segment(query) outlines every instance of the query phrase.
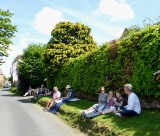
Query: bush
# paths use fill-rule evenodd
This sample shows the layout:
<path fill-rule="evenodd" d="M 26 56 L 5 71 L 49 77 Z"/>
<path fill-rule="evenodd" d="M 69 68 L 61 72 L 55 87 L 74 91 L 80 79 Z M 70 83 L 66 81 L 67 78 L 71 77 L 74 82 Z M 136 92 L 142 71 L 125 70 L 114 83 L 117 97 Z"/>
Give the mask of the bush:
<path fill-rule="evenodd" d="M 157 91 L 160 90 L 160 86 L 159 79 L 157 82 L 153 73 L 160 69 L 160 25 L 152 25 L 128 36 L 124 38 L 117 41 L 113 41 L 109 43 L 106 43 L 95 51 L 86 54 L 74 59 L 70 59 L 67 63 L 65 63 L 58 73 L 55 79 L 55 85 L 62 89 L 64 88 L 66 84 L 69 84 L 76 90 L 81 94 L 89 94 L 94 96 L 98 91 L 97 89 L 101 86 L 106 86 L 107 91 L 112 90 L 122 90 L 125 83 L 132 83 L 134 87 L 135 92 L 142 96 L 152 96 L 156 97 L 160 96 L 160 92 Z M 106 80 L 106 75 L 107 77 L 108 80 Z"/>

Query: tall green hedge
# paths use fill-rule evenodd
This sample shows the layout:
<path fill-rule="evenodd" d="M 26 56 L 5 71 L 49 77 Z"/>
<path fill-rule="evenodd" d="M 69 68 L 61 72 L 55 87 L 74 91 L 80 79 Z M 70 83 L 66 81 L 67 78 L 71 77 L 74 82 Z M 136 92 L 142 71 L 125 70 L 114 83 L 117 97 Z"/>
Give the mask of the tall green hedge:
<path fill-rule="evenodd" d="M 107 43 L 100 47 L 95 51 L 91 52 L 87 54 L 74 59 L 70 59 L 67 63 L 65 63 L 59 72 L 56 77 L 55 83 L 60 89 L 64 88 L 66 84 L 70 84 L 76 91 L 82 94 L 88 94 L 93 95 L 97 94 L 97 89 L 101 86 L 106 86 L 107 91 L 112 90 L 114 91 L 117 90 L 123 91 L 123 85 L 126 83 L 133 83 L 134 91 L 140 95 L 145 97 L 148 96 L 152 96 L 156 97 L 160 96 L 160 81 L 156 79 L 153 73 L 160 69 L 160 25 L 154 25 L 143 29 L 141 31 L 131 34 L 133 35 L 128 35 L 128 37 Z M 105 79 L 107 75 L 108 80 Z"/>

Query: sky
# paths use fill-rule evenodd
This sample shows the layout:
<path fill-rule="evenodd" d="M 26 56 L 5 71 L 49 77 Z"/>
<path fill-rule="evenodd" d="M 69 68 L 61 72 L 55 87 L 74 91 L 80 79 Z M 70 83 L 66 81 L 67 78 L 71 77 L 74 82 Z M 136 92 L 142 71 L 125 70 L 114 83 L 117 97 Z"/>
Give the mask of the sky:
<path fill-rule="evenodd" d="M 0 0 L 0 9 L 4 10 L 8 10 L 14 14 L 12 18 L 12 23 L 17 26 L 18 33 L 16 31 L 15 36 L 13 39 L 12 37 L 13 45 L 10 45 L 11 50 L 8 52 L 10 57 L 4 58 L 5 63 L 1 66 L 2 70 L 6 77 L 10 77 L 10 68 L 14 58 L 18 55 L 23 53 L 23 50 L 31 43 L 47 43 L 51 37 L 50 33 L 54 28 L 54 27 L 58 22 L 63 21 L 79 22 L 83 23 L 91 28 L 91 34 L 96 42 L 100 45 L 107 41 L 109 41 L 120 37 L 124 29 L 133 25 L 138 25 L 143 26 L 143 21 L 149 18 L 154 19 L 160 16 L 160 0 Z"/>

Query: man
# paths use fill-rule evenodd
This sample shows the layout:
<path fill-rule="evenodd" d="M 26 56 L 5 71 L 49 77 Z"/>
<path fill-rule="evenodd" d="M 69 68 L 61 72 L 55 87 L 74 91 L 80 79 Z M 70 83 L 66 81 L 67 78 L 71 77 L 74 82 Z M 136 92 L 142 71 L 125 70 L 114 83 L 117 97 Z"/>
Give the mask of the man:
<path fill-rule="evenodd" d="M 32 90 L 31 86 L 30 85 L 28 91 L 22 96 L 29 96 L 27 95 L 31 96 Z"/>
<path fill-rule="evenodd" d="M 65 103 L 72 99 L 73 97 L 74 99 L 74 92 L 71 87 L 72 86 L 68 85 L 66 87 L 67 93 L 66 97 L 64 97 L 62 98 L 62 102 Z"/>
<path fill-rule="evenodd" d="M 49 111 L 47 110 L 51 110 L 50 109 L 54 103 L 60 99 L 61 95 L 61 93 L 59 92 L 57 87 L 54 87 L 53 89 L 54 93 L 53 94 L 53 98 L 50 100 L 49 100 L 47 105 L 45 109 L 43 110 Z"/>
<path fill-rule="evenodd" d="M 136 116 L 140 115 L 141 111 L 141 107 L 139 99 L 135 93 L 133 92 L 132 91 L 132 85 L 130 84 L 125 84 L 124 87 L 124 91 L 128 96 L 128 105 L 124 106 L 126 107 L 121 107 L 121 110 L 118 112 L 114 114 L 117 115 L 121 117 Z"/>

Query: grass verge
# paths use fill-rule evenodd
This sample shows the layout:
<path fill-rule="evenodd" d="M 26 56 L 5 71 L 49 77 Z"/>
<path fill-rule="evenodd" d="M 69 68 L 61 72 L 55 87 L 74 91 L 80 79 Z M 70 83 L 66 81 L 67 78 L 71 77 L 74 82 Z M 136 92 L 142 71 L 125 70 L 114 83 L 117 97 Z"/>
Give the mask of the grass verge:
<path fill-rule="evenodd" d="M 140 117 L 134 117 L 125 119 L 121 119 L 118 117 L 112 114 L 108 114 L 96 117 L 92 119 L 87 119 L 80 116 L 80 111 L 88 108 L 95 103 L 90 101 L 84 100 L 79 100 L 81 101 L 71 102 L 62 106 L 60 111 L 57 116 L 59 116 L 65 120 L 70 125 L 75 128 L 77 128 L 82 132 L 86 133 L 90 136 L 159 136 L 160 134 L 160 112 L 156 112 L 144 110 L 143 111 Z M 51 98 L 49 97 L 42 97 L 35 100 L 32 102 L 39 104 L 44 107 L 49 99 Z"/>
<path fill-rule="evenodd" d="M 16 96 L 20 96 L 19 95 L 17 91 L 17 87 L 12 87 L 8 90 Z"/>

